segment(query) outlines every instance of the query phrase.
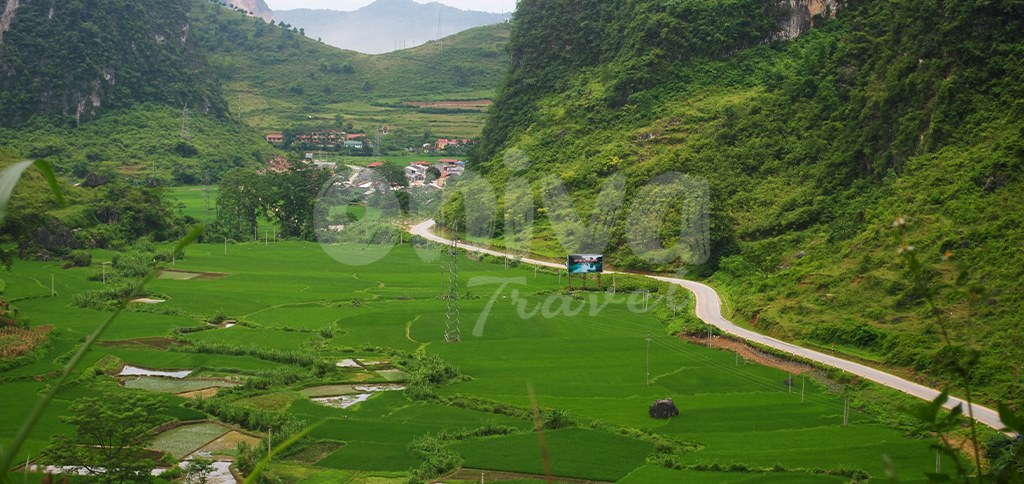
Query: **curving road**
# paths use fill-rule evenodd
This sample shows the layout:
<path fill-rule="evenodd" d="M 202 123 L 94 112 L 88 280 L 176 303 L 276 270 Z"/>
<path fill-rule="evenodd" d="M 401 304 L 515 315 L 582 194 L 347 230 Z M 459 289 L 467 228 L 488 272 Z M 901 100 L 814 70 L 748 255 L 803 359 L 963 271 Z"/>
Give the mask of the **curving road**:
<path fill-rule="evenodd" d="M 721 313 L 721 302 L 717 293 L 709 286 L 696 282 L 677 278 L 658 276 L 647 276 L 660 281 L 678 285 L 692 292 L 695 297 L 696 315 L 706 323 L 715 326 L 725 333 L 793 355 L 825 365 L 836 368 L 925 400 L 931 401 L 940 395 L 939 391 L 901 378 L 877 369 L 830 355 L 801 347 L 743 328 L 727 320 Z M 975 420 L 999 431 L 1004 428 L 997 411 L 973 403 L 971 409 Z M 428 240 L 443 244 L 450 244 L 451 240 L 432 234 L 431 229 L 436 225 L 432 219 L 408 228 L 410 233 Z M 464 250 L 501 257 L 511 257 L 506 253 L 459 243 L 458 246 Z M 520 260 L 528 264 L 560 269 L 566 267 L 562 264 L 526 258 Z M 945 407 L 950 409 L 963 404 L 964 413 L 968 415 L 968 403 L 951 395 Z"/>

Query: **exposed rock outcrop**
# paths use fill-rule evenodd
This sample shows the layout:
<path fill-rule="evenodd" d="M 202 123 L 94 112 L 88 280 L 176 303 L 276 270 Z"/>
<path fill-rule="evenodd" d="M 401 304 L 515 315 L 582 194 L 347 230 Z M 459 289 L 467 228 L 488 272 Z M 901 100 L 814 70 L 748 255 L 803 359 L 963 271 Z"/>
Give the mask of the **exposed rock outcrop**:
<path fill-rule="evenodd" d="M 242 9 L 250 13 L 254 16 L 259 17 L 268 22 L 273 19 L 273 12 L 265 2 L 264 0 L 229 0 L 229 3 L 234 6 Z"/>
<path fill-rule="evenodd" d="M 3 43 L 3 35 L 9 30 L 11 22 L 20 4 L 20 0 L 7 0 L 2 15 L 0 15 L 0 43 Z"/>
<path fill-rule="evenodd" d="M 816 19 L 825 19 L 832 18 L 841 7 L 841 0 L 779 0 L 784 4 L 788 4 L 791 13 L 780 23 L 780 29 L 772 40 L 792 40 L 815 26 Z"/>

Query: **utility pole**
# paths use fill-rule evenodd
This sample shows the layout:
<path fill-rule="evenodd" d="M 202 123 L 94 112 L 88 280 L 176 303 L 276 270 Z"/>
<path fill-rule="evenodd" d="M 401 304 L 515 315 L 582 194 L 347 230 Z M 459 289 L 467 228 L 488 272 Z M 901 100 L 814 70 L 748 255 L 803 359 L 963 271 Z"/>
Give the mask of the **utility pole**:
<path fill-rule="evenodd" d="M 648 310 L 648 304 L 649 292 L 646 291 L 648 290 L 645 290 L 644 295 L 644 311 L 647 312 Z"/>
<path fill-rule="evenodd" d="M 712 348 L 712 330 L 710 326 L 708 328 L 708 347 L 709 349 Z"/>
<path fill-rule="evenodd" d="M 793 378 L 792 373 L 787 373 L 788 375 L 787 382 L 787 386 L 790 394 L 792 394 L 793 380 Z"/>
<path fill-rule="evenodd" d="M 846 397 L 844 401 L 843 425 L 844 427 L 848 426 L 849 418 L 849 397 Z"/>
<path fill-rule="evenodd" d="M 227 238 L 228 237 L 224 236 L 224 255 L 227 255 Z"/>
<path fill-rule="evenodd" d="M 802 376 L 801 383 L 802 381 L 801 390 L 801 401 L 803 404 L 805 397 L 805 377 Z"/>
<path fill-rule="evenodd" d="M 189 122 L 189 114 L 187 104 L 184 104 L 182 112 L 182 118 L 181 139 L 185 141 L 191 141 Z"/>
<path fill-rule="evenodd" d="M 51 297 L 55 297 L 55 275 L 51 273 Z"/>
<path fill-rule="evenodd" d="M 646 385 L 650 386 L 650 346 L 653 339 L 651 335 L 648 333 L 645 338 L 646 344 Z"/>

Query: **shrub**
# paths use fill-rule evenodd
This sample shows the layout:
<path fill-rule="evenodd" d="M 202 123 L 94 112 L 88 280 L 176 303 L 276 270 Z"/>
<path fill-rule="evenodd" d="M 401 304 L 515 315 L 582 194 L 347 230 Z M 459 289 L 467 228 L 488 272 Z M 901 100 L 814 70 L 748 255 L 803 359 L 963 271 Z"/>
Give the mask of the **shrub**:
<path fill-rule="evenodd" d="M 65 267 L 89 267 L 92 263 L 92 254 L 88 252 L 79 250 L 72 250 L 66 258 L 69 264 Z"/>

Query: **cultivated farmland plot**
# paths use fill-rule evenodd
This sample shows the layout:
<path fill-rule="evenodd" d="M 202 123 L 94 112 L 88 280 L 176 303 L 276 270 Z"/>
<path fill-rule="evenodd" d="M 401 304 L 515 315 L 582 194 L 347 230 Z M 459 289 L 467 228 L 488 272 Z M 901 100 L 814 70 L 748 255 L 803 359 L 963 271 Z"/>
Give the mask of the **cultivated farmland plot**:
<path fill-rule="evenodd" d="M 322 443 L 304 456 L 317 459 L 301 471 L 311 481 L 356 472 L 404 477 L 423 463 L 408 447 L 422 436 L 508 426 L 504 435 L 457 438 L 445 444 L 468 468 L 524 474 L 544 473 L 537 437 L 531 431 L 529 386 L 542 410 L 562 410 L 569 424 L 545 433 L 554 474 L 569 478 L 634 482 L 727 482 L 751 479 L 781 482 L 833 482 L 836 474 L 855 469 L 882 479 L 889 458 L 902 479 L 913 480 L 936 467 L 929 440 L 905 438 L 906 429 L 888 426 L 892 415 L 853 411 L 848 426 L 843 426 L 844 398 L 808 377 L 803 397 L 784 385 L 787 373 L 755 364 L 738 365 L 732 353 L 708 349 L 668 335 L 653 311 L 639 311 L 622 301 L 593 306 L 583 298 L 571 302 L 583 311 L 522 317 L 522 312 L 563 303 L 548 298 L 560 286 L 557 276 L 461 258 L 463 343 L 444 344 L 446 301 L 439 298 L 442 286 L 437 261 L 426 261 L 410 246 L 396 247 L 385 260 L 354 267 L 330 259 L 316 243 L 233 244 L 224 255 L 223 243 L 190 247 L 173 269 L 184 272 L 231 274 L 224 278 L 156 279 L 149 290 L 167 296 L 161 314 L 126 312 L 102 339 L 112 341 L 171 336 L 186 346 L 154 347 L 112 345 L 93 348 L 80 370 L 109 354 L 142 368 L 193 368 L 205 377 L 175 381 L 147 377 L 125 380 L 125 388 L 104 377 L 78 387 L 82 393 L 169 392 L 214 382 L 207 375 L 229 375 L 238 381 L 286 371 L 311 375 L 298 384 L 276 383 L 264 389 L 224 390 L 216 396 L 230 407 L 286 415 L 305 423 L 322 422 L 309 437 Z M 59 270 L 55 263 L 19 262 L 8 282 L 8 295 L 21 298 L 20 310 L 57 328 L 50 351 L 35 362 L 0 374 L 24 379 L 0 384 L 0 404 L 10 418 L 0 419 L 0 439 L 11 439 L 40 385 L 26 379 L 59 368 L 52 360 L 69 350 L 107 315 L 70 306 L 70 294 L 99 286 L 84 269 Z M 370 392 L 356 387 L 415 379 L 391 352 L 434 355 L 458 369 L 464 377 L 439 388 L 435 399 L 414 401 L 403 391 Z M 159 436 L 153 447 L 183 457 L 227 433 L 227 427 L 209 423 L 176 428 Z M 68 397 L 61 397 L 46 415 L 20 458 L 38 454 L 53 433 L 70 431 L 57 417 L 67 412 Z M 173 329 L 204 324 L 200 319 L 219 313 L 249 324 L 174 336 Z M 669 421 L 655 420 L 646 415 L 652 401 L 671 396 L 682 413 Z M 330 408 L 310 399 L 377 393 L 351 408 Z M 171 404 L 166 421 L 204 418 L 202 413 L 179 406 L 186 400 L 165 394 Z M 294 354 L 323 363 L 325 374 L 315 377 L 307 365 L 266 355 Z M 686 449 L 660 461 L 658 439 L 674 442 Z M 57 272 L 58 297 L 48 298 L 49 288 L 38 284 Z M 646 382 L 646 334 L 652 334 L 649 386 Z M 195 352 L 198 344 L 230 348 L 232 352 Z M 345 359 L 372 368 L 337 367 Z M 298 472 L 291 463 L 280 462 L 281 472 Z M 370 361 L 390 362 L 374 369 Z M 493 281 L 513 279 L 506 287 Z M 375 383 L 359 382 L 369 374 Z"/>
<path fill-rule="evenodd" d="M 169 453 L 180 459 L 205 446 L 227 433 L 230 430 L 216 423 L 203 423 L 179 426 L 162 433 L 150 444 L 149 448 L 157 451 Z"/>

